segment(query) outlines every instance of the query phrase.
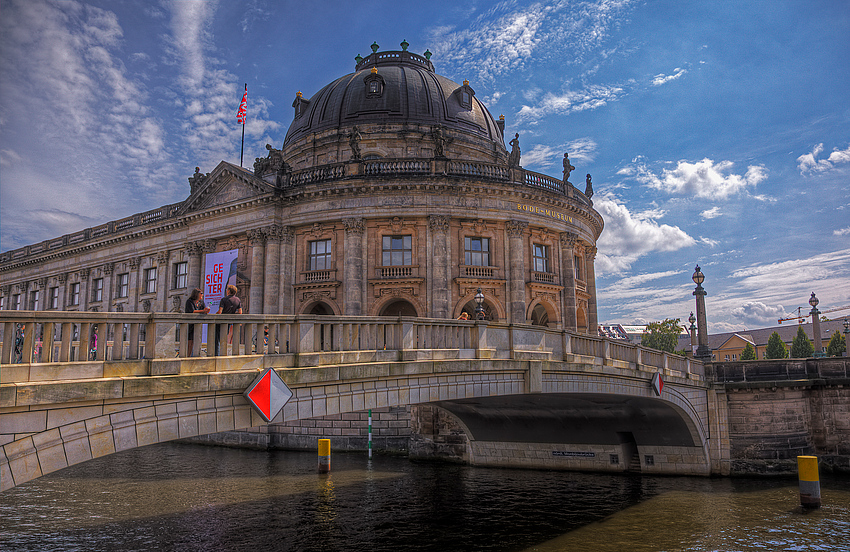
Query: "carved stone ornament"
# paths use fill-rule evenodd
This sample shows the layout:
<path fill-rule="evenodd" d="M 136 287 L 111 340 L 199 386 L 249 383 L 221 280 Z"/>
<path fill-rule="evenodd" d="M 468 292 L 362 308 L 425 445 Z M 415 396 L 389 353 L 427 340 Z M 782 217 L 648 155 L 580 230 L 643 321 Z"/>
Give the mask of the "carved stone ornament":
<path fill-rule="evenodd" d="M 252 246 L 262 246 L 265 242 L 265 234 L 262 229 L 252 229 L 248 231 L 248 235 L 249 241 Z"/>
<path fill-rule="evenodd" d="M 312 236 L 317 239 L 321 238 L 325 232 L 325 228 L 323 227 L 321 222 L 314 222 L 310 229 L 310 233 L 314 235 Z"/>
<path fill-rule="evenodd" d="M 449 229 L 450 217 L 446 215 L 429 215 L 429 225 L 431 230 L 435 232 L 447 233 Z"/>
<path fill-rule="evenodd" d="M 391 288 L 381 288 L 379 291 L 379 296 L 382 297 L 389 296 L 396 297 L 409 296 L 411 297 L 416 295 L 414 288 L 400 288 L 395 287 Z"/>
<path fill-rule="evenodd" d="M 59 284 L 59 285 L 63 285 L 66 283 L 67 279 L 67 274 L 65 273 L 61 273 L 57 276 L 57 280 Z"/>
<path fill-rule="evenodd" d="M 216 249 L 216 240 L 210 239 L 206 239 L 201 242 L 204 253 L 214 253 Z"/>
<path fill-rule="evenodd" d="M 266 228 L 265 227 L 266 241 L 270 242 L 279 244 L 282 238 L 284 228 L 278 225 L 272 225 Z"/>
<path fill-rule="evenodd" d="M 404 220 L 399 217 L 394 217 L 391 222 L 391 227 L 394 232 L 401 232 L 404 226 Z"/>
<path fill-rule="evenodd" d="M 115 310 L 115 312 L 123 312 L 124 310 L 124 304 L 122 303 L 116 303 L 114 308 Z"/>
<path fill-rule="evenodd" d="M 88 279 L 90 274 L 90 270 L 89 268 L 79 269 L 79 276 L 81 281 L 84 281 Z"/>
<path fill-rule="evenodd" d="M 187 255 L 191 257 L 200 255 L 201 251 L 201 248 L 197 242 L 188 242 L 184 247 L 184 251 Z"/>
<path fill-rule="evenodd" d="M 162 251 L 157 254 L 156 260 L 157 258 L 157 265 L 161 267 L 165 266 L 167 264 L 169 257 L 169 252 L 167 251 Z"/>
<path fill-rule="evenodd" d="M 190 195 L 195 193 L 203 184 L 207 179 L 209 177 L 209 173 L 205 174 L 200 173 L 199 167 L 196 167 L 193 176 L 189 177 L 188 180 L 190 184 Z"/>
<path fill-rule="evenodd" d="M 560 238 L 560 242 L 563 247 L 572 248 L 575 244 L 578 238 L 577 234 L 570 232 L 563 232 L 559 234 Z"/>
<path fill-rule="evenodd" d="M 347 235 L 362 235 L 365 230 L 365 222 L 363 218 L 349 218 L 344 220 L 345 230 Z"/>
<path fill-rule="evenodd" d="M 142 307 L 144 312 L 149 313 L 151 309 L 151 304 L 150 300 L 146 299 L 142 301 Z"/>
<path fill-rule="evenodd" d="M 129 260 L 129 265 L 131 269 L 137 269 L 140 267 L 141 263 L 141 257 L 131 257 Z"/>
<path fill-rule="evenodd" d="M 282 228 L 281 238 L 281 242 L 289 245 L 294 242 L 294 231 L 291 226 L 287 226 Z"/>
<path fill-rule="evenodd" d="M 28 289 L 30 283 L 27 281 L 25 281 L 18 284 L 19 292 L 21 293 L 25 293 Z"/>
<path fill-rule="evenodd" d="M 519 136 L 516 132 L 515 138 L 510 141 L 509 144 L 511 147 L 511 151 L 508 158 L 508 164 L 509 168 L 517 168 L 520 166 L 521 152 L 519 144 Z"/>
<path fill-rule="evenodd" d="M 481 234 L 488 229 L 487 224 L 484 220 L 479 218 L 473 223 L 473 227 L 476 233 Z"/>
<path fill-rule="evenodd" d="M 102 266 L 102 270 L 104 275 L 108 276 L 112 274 L 114 269 L 114 263 L 110 262 L 107 263 L 106 263 Z"/>
<path fill-rule="evenodd" d="M 4 286 L 0 286 L 0 292 L 3 296 L 8 297 L 10 294 L 10 285 L 2 285 Z"/>
<path fill-rule="evenodd" d="M 309 292 L 305 292 L 302 296 L 302 301 L 305 302 L 316 300 L 320 300 L 329 299 L 331 295 L 330 291 L 313 291 Z"/>
<path fill-rule="evenodd" d="M 266 144 L 265 148 L 269 151 L 267 158 L 255 158 L 254 169 L 254 174 L 257 176 L 261 176 L 268 173 L 283 174 L 287 171 L 288 167 L 283 158 L 282 151 L 274 148 L 270 144 Z"/>
<path fill-rule="evenodd" d="M 509 236 L 514 237 L 521 237 L 528 226 L 528 223 L 524 221 L 518 221 L 512 220 L 506 222 L 506 230 Z"/>
<path fill-rule="evenodd" d="M 597 253 L 597 248 L 594 246 L 587 246 L 585 247 L 585 251 L 586 259 L 589 261 L 594 261 Z"/>
<path fill-rule="evenodd" d="M 43 290 L 47 289 L 47 278 L 41 278 L 36 281 L 39 289 Z"/>
<path fill-rule="evenodd" d="M 182 300 L 183 299 L 179 296 L 176 296 L 172 297 L 172 305 L 171 312 L 173 312 L 177 313 L 181 312 Z"/>

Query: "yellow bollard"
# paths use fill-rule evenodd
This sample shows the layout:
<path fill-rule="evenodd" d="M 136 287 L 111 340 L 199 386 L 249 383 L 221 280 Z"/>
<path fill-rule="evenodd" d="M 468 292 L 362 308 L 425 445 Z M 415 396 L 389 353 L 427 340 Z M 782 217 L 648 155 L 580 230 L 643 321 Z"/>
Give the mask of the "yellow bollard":
<path fill-rule="evenodd" d="M 813 456 L 797 456 L 800 499 L 802 508 L 813 509 L 818 509 L 821 505 L 821 500 L 817 457 Z"/>
<path fill-rule="evenodd" d="M 330 471 L 331 450 L 330 439 L 318 439 L 318 473 L 329 473 Z"/>

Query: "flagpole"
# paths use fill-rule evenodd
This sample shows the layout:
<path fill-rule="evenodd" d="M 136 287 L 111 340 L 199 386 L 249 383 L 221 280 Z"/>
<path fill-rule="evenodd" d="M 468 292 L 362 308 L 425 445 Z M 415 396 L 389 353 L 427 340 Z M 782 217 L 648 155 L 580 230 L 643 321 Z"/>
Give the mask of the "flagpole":
<path fill-rule="evenodd" d="M 242 141 L 240 155 L 240 167 L 243 167 L 244 144 L 245 123 L 245 119 L 243 119 L 242 137 Z M 245 83 L 245 94 L 247 94 L 247 83 Z"/>

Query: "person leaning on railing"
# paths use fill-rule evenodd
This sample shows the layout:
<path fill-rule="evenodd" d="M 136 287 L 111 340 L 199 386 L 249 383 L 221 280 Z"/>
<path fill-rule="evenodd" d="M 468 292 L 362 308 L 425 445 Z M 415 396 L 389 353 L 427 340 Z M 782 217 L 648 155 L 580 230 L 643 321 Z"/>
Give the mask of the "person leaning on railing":
<path fill-rule="evenodd" d="M 242 314 L 241 300 L 236 295 L 238 290 L 236 286 L 231 284 L 226 287 L 226 297 L 221 299 L 219 308 L 216 314 L 223 314 L 227 315 L 232 314 Z M 217 325 L 216 328 L 216 355 L 220 354 L 219 353 L 218 349 L 219 345 L 219 330 Z M 233 327 L 231 323 L 228 327 L 228 343 L 231 343 Z"/>
<path fill-rule="evenodd" d="M 203 293 L 201 289 L 195 287 L 188 298 L 185 307 L 185 313 L 203 314 L 207 314 L 210 312 L 210 308 L 206 306 L 203 300 Z M 188 328 L 187 337 L 187 343 L 188 349 L 187 356 L 191 357 L 192 355 L 194 338 L 194 324 L 190 324 Z"/>

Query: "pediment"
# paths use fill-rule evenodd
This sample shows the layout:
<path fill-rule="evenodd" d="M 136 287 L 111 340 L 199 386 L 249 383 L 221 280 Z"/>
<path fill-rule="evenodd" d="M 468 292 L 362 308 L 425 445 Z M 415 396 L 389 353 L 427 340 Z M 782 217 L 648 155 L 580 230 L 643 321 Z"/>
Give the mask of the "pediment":
<path fill-rule="evenodd" d="M 222 161 L 213 171 L 205 175 L 196 172 L 190 180 L 194 189 L 190 195 L 180 208 L 180 214 L 243 202 L 249 199 L 275 192 L 275 187 L 254 175 L 251 171 Z"/>

